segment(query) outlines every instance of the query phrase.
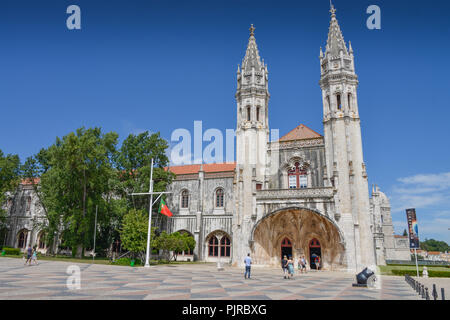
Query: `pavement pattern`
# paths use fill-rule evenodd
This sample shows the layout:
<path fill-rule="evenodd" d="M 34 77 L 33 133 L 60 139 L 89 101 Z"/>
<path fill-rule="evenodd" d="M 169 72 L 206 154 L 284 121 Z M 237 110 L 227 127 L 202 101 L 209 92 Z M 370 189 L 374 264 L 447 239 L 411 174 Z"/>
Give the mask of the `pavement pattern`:
<path fill-rule="evenodd" d="M 306 274 L 295 274 L 294 279 L 283 279 L 281 269 L 266 269 L 252 268 L 252 279 L 244 279 L 243 271 L 239 268 L 227 267 L 219 272 L 214 264 L 188 264 L 152 266 L 148 268 L 51 261 L 40 261 L 39 265 L 25 266 L 22 260 L 2 257 L 0 261 L 0 300 L 12 299 L 17 300 L 115 300 L 124 299 L 139 300 L 146 299 L 155 300 L 159 299 L 168 300 L 316 300 L 422 300 L 406 282 L 403 277 L 381 276 L 379 289 L 352 287 L 355 282 L 355 275 L 341 272 L 311 271 Z M 68 289 L 67 284 L 68 279 L 72 274 L 67 269 L 74 264 L 80 268 L 80 289 Z"/>

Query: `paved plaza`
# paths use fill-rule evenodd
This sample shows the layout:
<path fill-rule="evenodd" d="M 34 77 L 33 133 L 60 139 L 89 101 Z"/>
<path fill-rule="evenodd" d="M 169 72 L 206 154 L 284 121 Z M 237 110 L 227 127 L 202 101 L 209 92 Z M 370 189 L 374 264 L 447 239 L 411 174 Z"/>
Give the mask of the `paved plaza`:
<path fill-rule="evenodd" d="M 219 272 L 214 264 L 189 264 L 153 266 L 149 268 L 118 266 L 50 261 L 42 261 L 36 266 L 24 266 L 22 259 L 0 258 L 0 300 L 11 299 L 73 299 L 82 300 L 125 299 L 140 300 L 144 299 L 209 300 L 329 300 L 418 300 L 418 296 L 405 281 L 403 277 L 381 276 L 381 289 L 373 289 L 352 287 L 356 276 L 347 273 L 323 271 L 297 275 L 291 280 L 284 280 L 280 269 L 252 269 L 252 280 L 244 279 L 242 269 L 227 267 Z M 68 275 L 67 270 L 70 265 L 80 266 L 81 274 L 81 289 L 69 290 L 67 286 Z"/>

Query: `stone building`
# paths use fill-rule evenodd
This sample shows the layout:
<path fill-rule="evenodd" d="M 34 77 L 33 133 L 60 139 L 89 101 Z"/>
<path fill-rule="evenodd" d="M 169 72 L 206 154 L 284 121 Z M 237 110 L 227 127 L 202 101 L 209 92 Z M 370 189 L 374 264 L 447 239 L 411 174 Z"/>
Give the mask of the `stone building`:
<path fill-rule="evenodd" d="M 304 254 L 314 268 L 313 254 L 320 256 L 322 269 L 357 271 L 367 266 L 372 267 L 378 264 L 385 264 L 386 260 L 410 260 L 404 253 L 406 248 L 395 241 L 388 198 L 377 187 L 369 197 L 367 172 L 363 157 L 362 143 L 357 94 L 358 78 L 355 72 L 354 53 L 350 43 L 347 47 L 335 14 L 336 10 L 332 5 L 330 27 L 325 51 L 320 50 L 319 56 L 321 71 L 319 84 L 322 90 L 324 136 L 301 124 L 278 140 L 271 141 L 269 127 L 269 111 L 268 68 L 261 59 L 252 26 L 245 56 L 237 71 L 236 112 L 237 116 L 236 139 L 236 163 L 181 166 L 168 168 L 178 176 L 169 188 L 172 193 L 168 200 L 168 206 L 173 209 L 174 216 L 169 220 L 168 228 L 170 232 L 180 231 L 192 233 L 198 243 L 192 255 L 198 260 L 229 262 L 236 266 L 242 266 L 245 255 L 251 253 L 255 265 L 278 266 L 282 255 L 291 255 L 295 259 Z"/>
<path fill-rule="evenodd" d="M 244 257 L 250 252 L 255 266 L 279 266 L 282 255 L 289 255 L 296 259 L 304 254 L 311 267 L 315 267 L 314 256 L 321 256 L 321 269 L 359 271 L 365 267 L 385 264 L 386 260 L 410 260 L 409 253 L 405 255 L 405 246 L 394 237 L 389 200 L 377 187 L 372 190 L 372 197 L 369 196 L 368 178 L 363 156 L 357 89 L 358 78 L 355 72 L 354 53 L 350 43 L 346 45 L 332 5 L 328 38 L 325 51 L 320 50 L 320 86 L 322 94 L 324 136 L 302 124 L 278 139 L 271 138 L 269 128 L 269 71 L 260 56 L 252 26 L 245 56 L 237 71 L 236 112 L 236 163 L 177 166 L 166 168 L 176 174 L 176 178 L 168 188 L 171 192 L 166 202 L 174 216 L 167 220 L 167 232 L 187 232 L 195 238 L 197 244 L 193 252 L 185 252 L 179 258 L 207 261 L 219 261 L 237 266 L 243 266 Z M 8 211 L 13 226 L 8 237 L 8 244 L 21 247 L 28 241 L 34 242 L 40 233 L 29 224 L 34 216 L 22 205 L 13 205 Z M 31 196 L 31 212 L 35 200 L 25 185 L 12 201 L 20 204 Z M 20 230 L 32 234 L 24 240 Z M 33 215 L 40 218 L 39 210 Z"/>

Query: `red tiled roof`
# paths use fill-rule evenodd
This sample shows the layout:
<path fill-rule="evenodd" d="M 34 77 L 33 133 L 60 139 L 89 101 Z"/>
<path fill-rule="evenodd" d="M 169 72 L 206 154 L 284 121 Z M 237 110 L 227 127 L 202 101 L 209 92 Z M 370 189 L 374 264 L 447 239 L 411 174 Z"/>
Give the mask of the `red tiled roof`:
<path fill-rule="evenodd" d="M 236 167 L 236 163 L 231 163 L 209 164 L 203 164 L 203 170 L 205 173 L 222 172 L 227 172 L 234 171 Z M 169 167 L 165 167 L 166 172 L 169 168 L 169 170 L 177 175 L 190 174 L 195 174 L 199 172 L 200 170 L 200 164 L 194 164 L 196 165 L 173 166 Z"/>
<path fill-rule="evenodd" d="M 396 238 L 408 238 L 408 236 L 396 235 L 393 236 Z"/>
<path fill-rule="evenodd" d="M 309 139 L 320 138 L 323 136 L 306 126 L 302 124 L 299 125 L 299 126 L 292 130 L 281 138 L 279 141 L 281 142 L 286 141 L 300 140 Z"/>
<path fill-rule="evenodd" d="M 441 253 L 437 251 L 430 251 L 429 250 L 428 255 L 440 255 Z"/>
<path fill-rule="evenodd" d="M 23 179 L 20 184 L 23 185 L 29 185 L 38 184 L 40 182 L 40 178 L 33 178 L 33 180 L 27 179 Z"/>

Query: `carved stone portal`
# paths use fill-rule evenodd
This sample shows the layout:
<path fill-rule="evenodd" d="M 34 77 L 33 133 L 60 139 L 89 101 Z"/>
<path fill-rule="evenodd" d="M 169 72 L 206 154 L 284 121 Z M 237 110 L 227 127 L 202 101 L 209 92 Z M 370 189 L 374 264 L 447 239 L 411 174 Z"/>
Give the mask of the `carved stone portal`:
<path fill-rule="evenodd" d="M 281 256 L 281 243 L 284 238 L 288 238 L 292 244 L 292 256 L 295 262 L 298 260 L 300 254 L 304 254 L 310 266 L 310 250 L 309 245 L 311 240 L 315 238 L 320 241 L 321 249 L 322 270 L 328 270 L 345 269 L 345 250 L 342 239 L 337 227 L 328 219 L 313 211 L 306 209 L 286 209 L 271 215 L 263 219 L 256 227 L 253 236 L 254 244 L 254 248 L 252 256 L 255 264 L 261 265 L 280 266 Z"/>

